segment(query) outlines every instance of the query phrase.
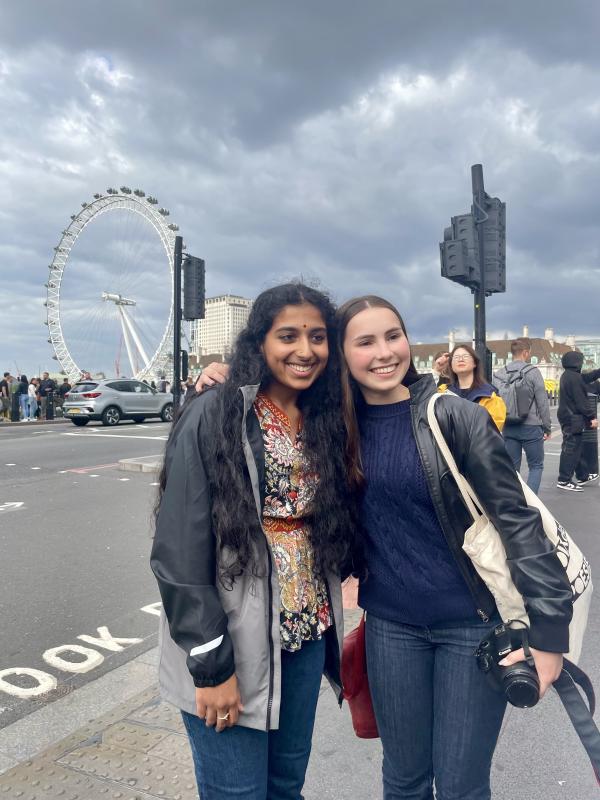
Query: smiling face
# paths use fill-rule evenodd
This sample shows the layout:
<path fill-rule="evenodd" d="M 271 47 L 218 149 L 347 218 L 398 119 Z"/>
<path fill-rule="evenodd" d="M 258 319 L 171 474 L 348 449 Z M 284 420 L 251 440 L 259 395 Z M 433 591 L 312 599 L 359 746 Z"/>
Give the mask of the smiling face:
<path fill-rule="evenodd" d="M 315 306 L 307 304 L 285 306 L 277 315 L 263 342 L 262 349 L 265 360 L 272 376 L 268 389 L 289 396 L 309 388 L 326 368 L 329 352 L 326 325 L 321 313 Z"/>
<path fill-rule="evenodd" d="M 459 377 L 465 377 L 473 374 L 475 367 L 475 362 L 471 354 L 465 349 L 461 347 L 457 347 L 453 352 L 452 357 L 451 366 L 454 373 Z"/>
<path fill-rule="evenodd" d="M 367 403 L 374 404 L 383 404 L 397 402 L 409 397 L 408 389 L 402 384 L 410 365 L 410 346 L 400 322 L 395 313 L 386 307 L 369 307 L 353 316 L 346 327 L 343 345 L 343 352 L 349 371 L 358 384 Z"/>

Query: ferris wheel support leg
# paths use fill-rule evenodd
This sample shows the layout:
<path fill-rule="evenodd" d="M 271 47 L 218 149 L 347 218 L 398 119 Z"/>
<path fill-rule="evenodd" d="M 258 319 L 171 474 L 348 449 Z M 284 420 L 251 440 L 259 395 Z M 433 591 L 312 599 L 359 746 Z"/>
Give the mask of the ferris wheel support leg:
<path fill-rule="evenodd" d="M 122 330 L 128 356 L 128 358 L 131 368 L 131 372 L 132 378 L 136 373 L 136 368 L 133 355 L 133 351 L 126 322 L 126 317 L 124 312 L 122 306 L 117 306 L 121 319 Z"/>
<path fill-rule="evenodd" d="M 145 367 L 149 363 L 149 359 L 144 349 L 138 336 L 132 321 L 129 317 L 124 308 L 122 311 L 122 315 L 134 341 L 138 351 L 141 355 L 143 359 Z"/>

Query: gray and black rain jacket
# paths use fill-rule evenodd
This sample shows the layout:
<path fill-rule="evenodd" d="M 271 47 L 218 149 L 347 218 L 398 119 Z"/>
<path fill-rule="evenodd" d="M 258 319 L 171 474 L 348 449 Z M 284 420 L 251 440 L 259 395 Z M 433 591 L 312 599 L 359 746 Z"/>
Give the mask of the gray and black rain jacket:
<path fill-rule="evenodd" d="M 219 685 L 236 673 L 244 707 L 238 725 L 261 730 L 278 729 L 281 687 L 280 592 L 277 572 L 266 536 L 262 530 L 262 513 L 265 489 L 263 436 L 253 407 L 258 385 L 242 387 L 244 414 L 240 434 L 256 507 L 256 568 L 236 578 L 231 588 L 225 588 L 218 578 L 217 558 L 227 561 L 227 553 L 220 553 L 212 526 L 209 484 L 211 441 L 218 433 L 215 428 L 218 388 L 206 392 L 188 405 L 178 423 L 166 452 L 166 484 L 159 511 L 151 557 L 151 567 L 157 579 L 163 606 L 159 631 L 159 684 L 163 698 L 189 713 L 196 714 L 195 688 Z M 326 577 L 334 623 L 326 634 L 326 654 L 325 672 L 339 699 L 341 694 L 340 663 L 343 629 L 340 574 L 329 573 Z"/>

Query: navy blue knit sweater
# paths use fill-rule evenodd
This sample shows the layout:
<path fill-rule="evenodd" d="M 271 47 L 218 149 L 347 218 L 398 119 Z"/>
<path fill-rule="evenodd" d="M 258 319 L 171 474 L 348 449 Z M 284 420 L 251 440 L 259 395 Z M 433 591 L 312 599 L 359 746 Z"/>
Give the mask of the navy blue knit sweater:
<path fill-rule="evenodd" d="M 359 604 L 374 615 L 394 621 L 423 626 L 459 621 L 478 621 L 474 602 L 446 542 L 432 502 L 411 426 L 409 400 L 387 405 L 364 405 L 359 416 L 362 461 L 366 480 L 366 489 L 362 507 L 362 522 L 366 543 L 367 580 L 360 587 Z"/>

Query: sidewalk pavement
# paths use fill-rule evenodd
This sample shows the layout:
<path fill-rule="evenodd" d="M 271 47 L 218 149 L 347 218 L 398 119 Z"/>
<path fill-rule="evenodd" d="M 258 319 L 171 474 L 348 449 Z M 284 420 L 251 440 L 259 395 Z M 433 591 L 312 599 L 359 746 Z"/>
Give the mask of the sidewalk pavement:
<path fill-rule="evenodd" d="M 21 800 L 192 800 L 198 798 L 189 746 L 178 711 L 160 700 L 156 683 L 157 648 L 155 648 L 65 697 L 51 703 L 0 732 L 0 799 Z M 532 800 L 590 800 L 597 795 L 597 787 L 584 752 L 569 725 L 555 693 L 550 693 L 540 706 L 523 712 L 509 708 L 491 772 L 494 800 L 515 800 L 524 796 Z M 304 791 L 305 800 L 369 800 L 382 797 L 380 740 L 359 740 L 354 735 L 346 703 L 341 710 L 325 680 L 321 688 L 311 759 Z M 360 610 L 346 612 L 346 630 L 353 628 L 360 618 Z"/>

